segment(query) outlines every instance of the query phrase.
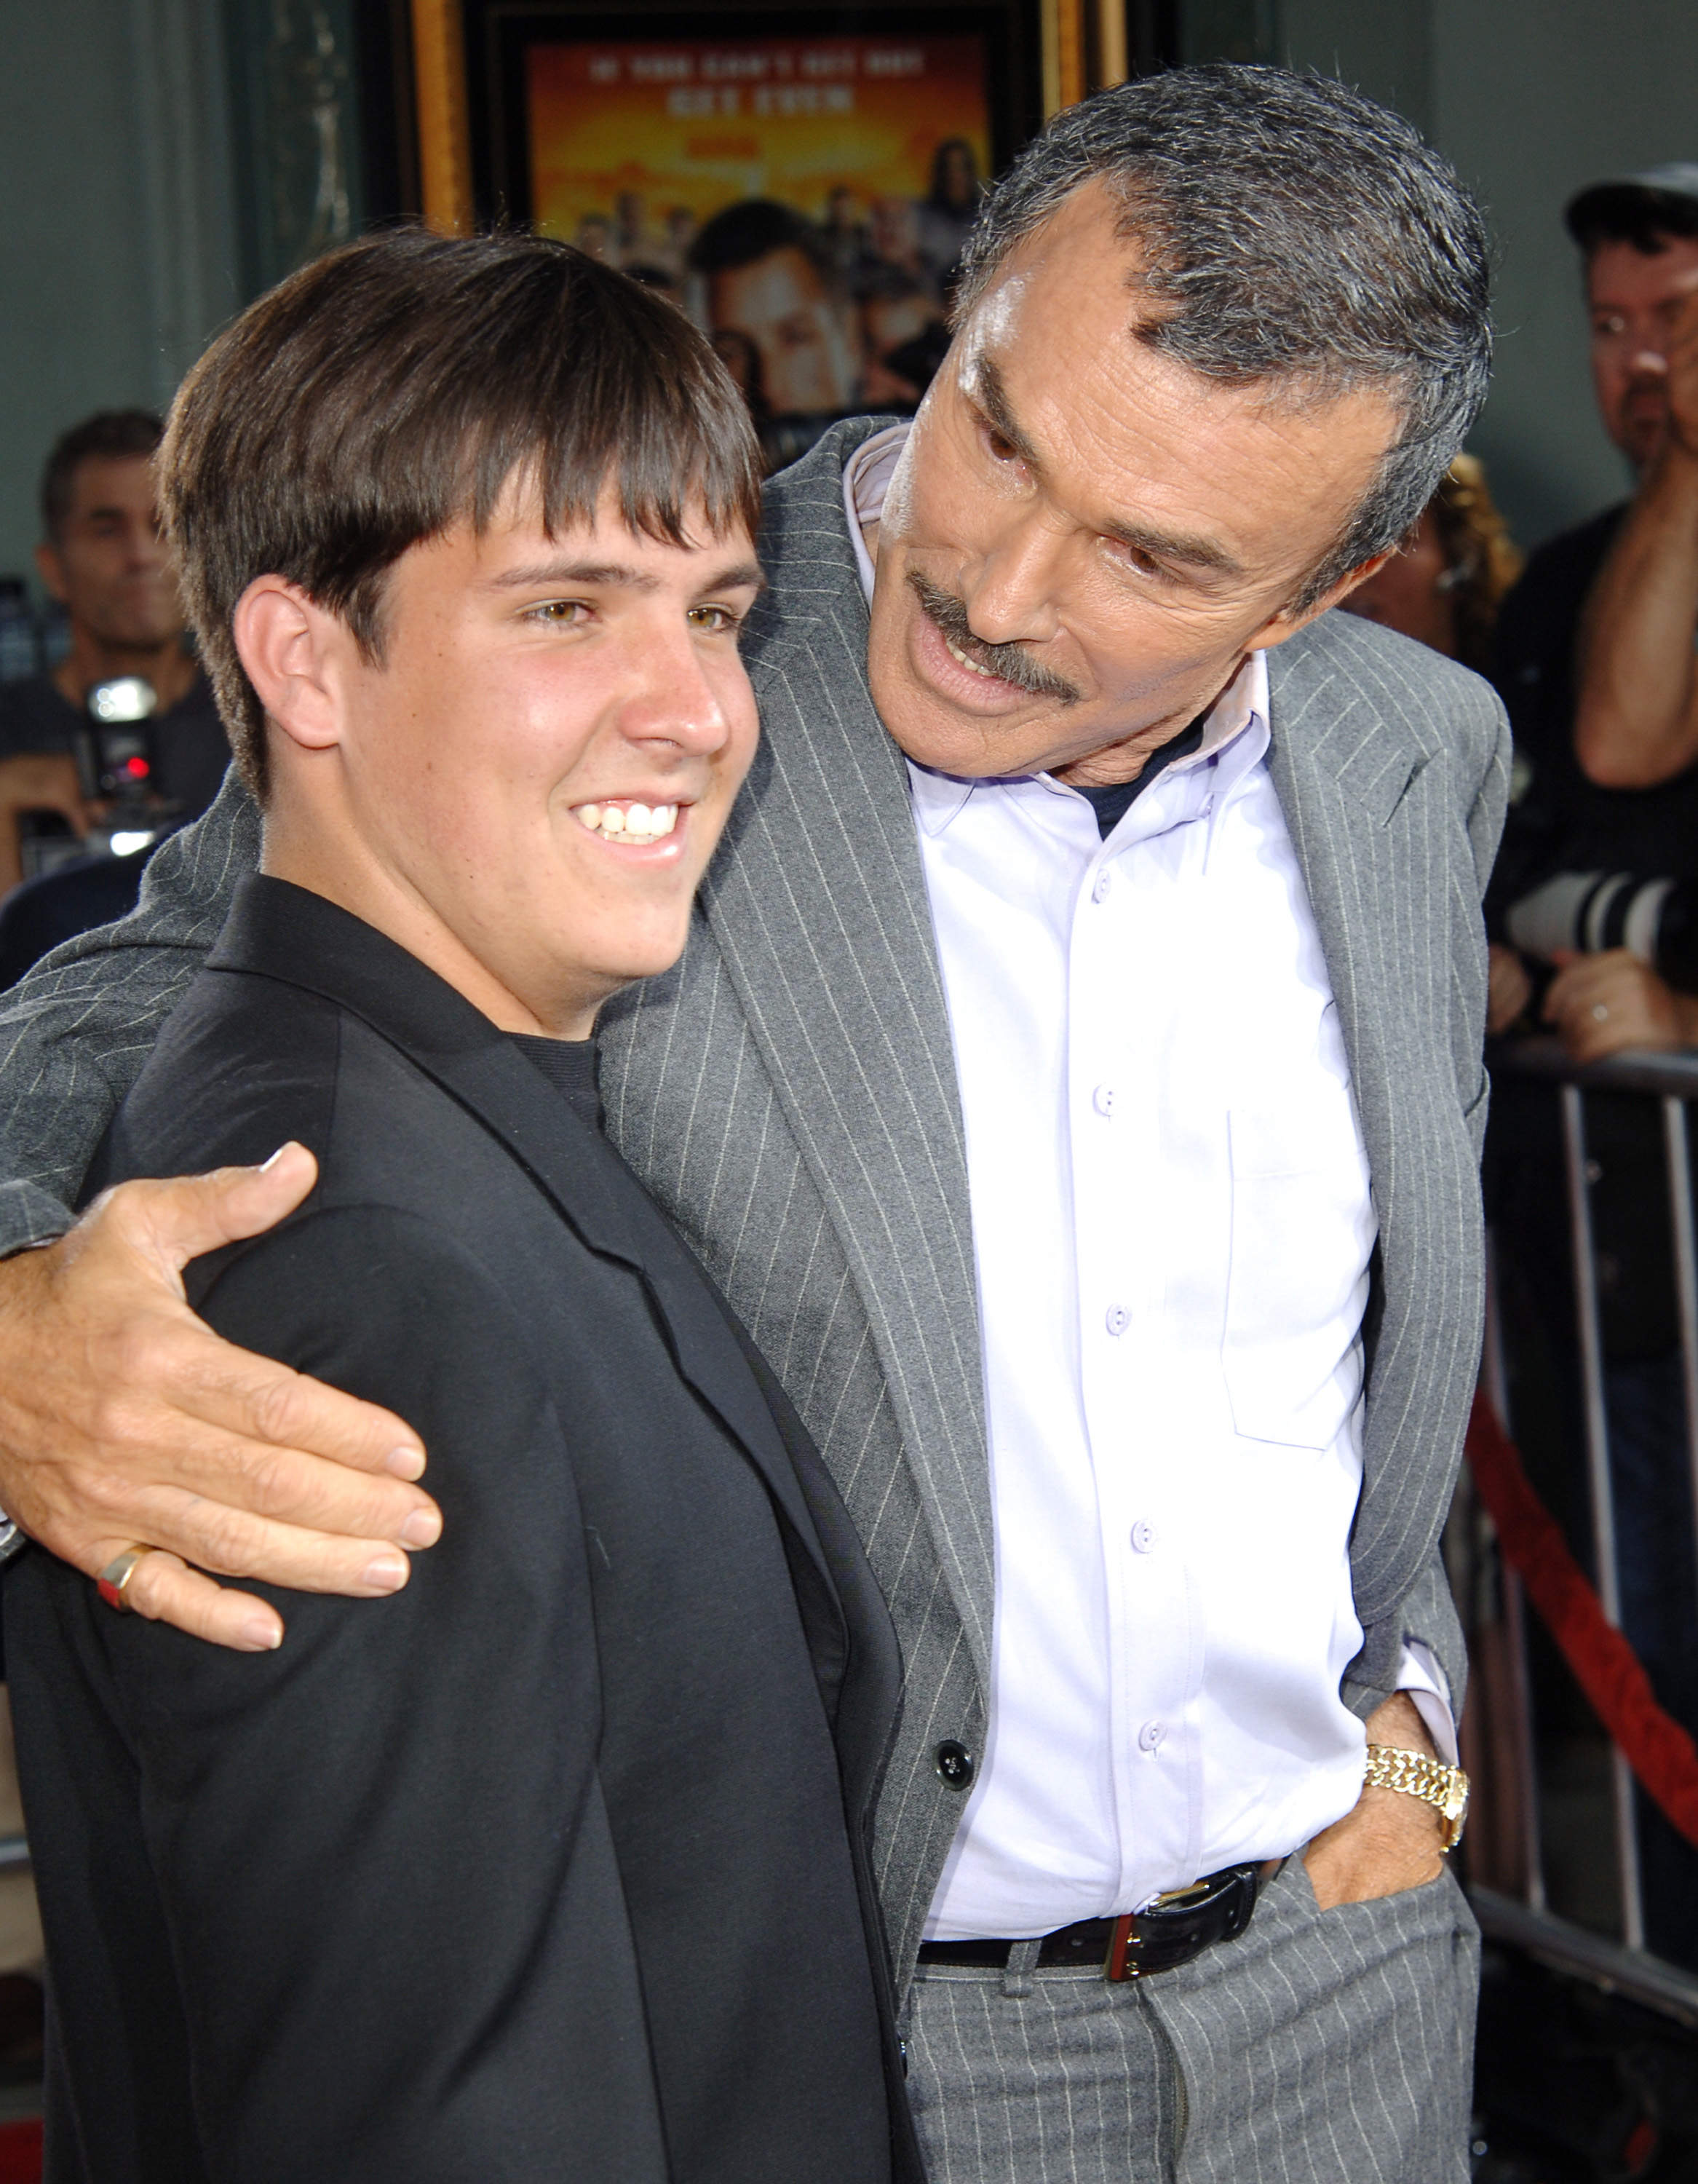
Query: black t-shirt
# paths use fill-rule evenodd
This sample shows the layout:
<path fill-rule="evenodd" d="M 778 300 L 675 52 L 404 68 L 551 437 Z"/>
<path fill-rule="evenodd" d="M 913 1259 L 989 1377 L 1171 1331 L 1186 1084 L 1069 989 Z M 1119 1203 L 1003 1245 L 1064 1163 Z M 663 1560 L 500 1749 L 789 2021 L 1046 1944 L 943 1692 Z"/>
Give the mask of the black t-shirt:
<path fill-rule="evenodd" d="M 596 1049 L 593 1039 L 571 1040 L 512 1034 L 511 1041 L 539 1071 L 587 1124 L 598 1131 L 603 1128 L 604 1117 L 598 1083 Z"/>
<path fill-rule="evenodd" d="M 184 822 L 198 817 L 215 800 L 231 754 L 206 677 L 198 674 L 184 697 L 148 724 L 147 733 L 152 789 L 174 807 L 172 817 Z M 50 677 L 42 676 L 0 686 L 0 759 L 25 755 L 57 755 L 74 752 L 82 710 L 65 699 Z"/>
<path fill-rule="evenodd" d="M 1207 714 L 1200 716 L 1169 744 L 1156 749 L 1149 756 L 1140 774 L 1133 781 L 1101 787 L 1082 787 L 1081 792 L 1094 807 L 1101 838 L 1106 840 L 1132 804 L 1177 760 L 1189 755 L 1200 747 L 1207 718 Z"/>
<path fill-rule="evenodd" d="M 1698 880 L 1698 764 L 1654 788 L 1618 789 L 1599 787 L 1584 775 L 1575 755 L 1576 645 L 1584 605 L 1627 511 L 1625 503 L 1550 542 L 1532 556 L 1523 576 L 1505 602 L 1497 633 L 1494 678 L 1509 712 L 1516 744 L 1517 789 L 1488 903 L 1494 937 L 1502 938 L 1506 905 L 1561 871 L 1601 871 Z"/>

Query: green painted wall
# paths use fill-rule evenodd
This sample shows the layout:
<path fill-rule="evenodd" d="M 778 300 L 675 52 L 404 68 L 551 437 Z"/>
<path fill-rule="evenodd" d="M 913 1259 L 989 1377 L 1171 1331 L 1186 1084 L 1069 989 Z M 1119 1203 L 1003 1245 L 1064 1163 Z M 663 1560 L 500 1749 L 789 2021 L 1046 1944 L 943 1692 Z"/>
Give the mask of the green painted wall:
<path fill-rule="evenodd" d="M 1497 243 L 1499 349 L 1494 393 L 1472 444 L 1488 463 L 1495 488 L 1523 542 L 1531 544 L 1620 498 L 1628 474 L 1596 422 L 1589 390 L 1575 254 L 1562 226 L 1562 206 L 1589 180 L 1672 159 L 1698 159 L 1698 17 L 1689 0 L 1186 0 L 1183 18 L 1188 58 L 1242 48 L 1254 23 L 1262 21 L 1261 52 L 1291 65 L 1335 75 L 1403 111 L 1452 159 L 1485 204 Z"/>
<path fill-rule="evenodd" d="M 23 569 L 36 539 L 35 488 L 47 447 L 58 431 L 97 407 L 163 404 L 213 325 L 238 302 L 225 153 L 228 127 L 218 21 L 208 0 L 8 0 L 0 9 L 0 571 Z"/>
<path fill-rule="evenodd" d="M 1698 16 L 1687 0 L 1629 0 L 1608 7 L 1591 0 L 1432 0 L 1434 126 L 1437 140 L 1485 202 L 1500 244 L 1498 362 L 1494 393 L 1475 441 L 1524 540 L 1530 543 L 1620 498 L 1628 474 L 1595 420 L 1589 385 L 1577 255 L 1562 225 L 1562 207 L 1589 181 L 1675 159 L 1698 159 Z"/>
<path fill-rule="evenodd" d="M 58 432 L 97 408 L 138 405 L 162 409 L 211 334 L 251 297 L 330 243 L 359 231 L 361 212 L 351 61 L 354 0 L 0 0 L 0 572 L 26 571 L 37 534 L 36 488 L 47 447 Z"/>

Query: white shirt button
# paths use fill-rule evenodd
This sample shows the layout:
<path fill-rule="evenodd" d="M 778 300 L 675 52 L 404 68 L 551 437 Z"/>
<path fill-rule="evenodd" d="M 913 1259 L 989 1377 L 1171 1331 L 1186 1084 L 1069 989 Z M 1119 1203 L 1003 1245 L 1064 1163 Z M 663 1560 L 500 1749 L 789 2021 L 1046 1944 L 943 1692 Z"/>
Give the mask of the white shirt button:
<path fill-rule="evenodd" d="M 1111 884 L 1111 873 L 1110 868 L 1105 865 L 1099 869 L 1093 885 L 1092 893 L 1093 900 L 1100 905 L 1105 900 L 1110 891 Z"/>
<path fill-rule="evenodd" d="M 1148 1521 L 1140 1520 L 1133 1525 L 1130 1535 L 1131 1543 L 1134 1550 L 1141 1554 L 1147 1554 L 1154 1549 L 1157 1536 L 1155 1526 Z"/>
<path fill-rule="evenodd" d="M 1096 1087 L 1093 1095 L 1093 1105 L 1098 1115 L 1106 1117 L 1112 1116 L 1116 1102 L 1116 1091 L 1113 1085 L 1103 1083 Z"/>
<path fill-rule="evenodd" d="M 1110 1306 L 1105 1315 L 1105 1328 L 1111 1336 L 1117 1337 L 1122 1334 L 1130 1323 L 1131 1312 L 1125 1307 L 1118 1304 Z"/>
<path fill-rule="evenodd" d="M 1139 1730 L 1138 1740 L 1140 1749 L 1148 1753 L 1154 1753 L 1159 1747 L 1166 1735 L 1166 1724 L 1158 1719 L 1147 1721 Z"/>

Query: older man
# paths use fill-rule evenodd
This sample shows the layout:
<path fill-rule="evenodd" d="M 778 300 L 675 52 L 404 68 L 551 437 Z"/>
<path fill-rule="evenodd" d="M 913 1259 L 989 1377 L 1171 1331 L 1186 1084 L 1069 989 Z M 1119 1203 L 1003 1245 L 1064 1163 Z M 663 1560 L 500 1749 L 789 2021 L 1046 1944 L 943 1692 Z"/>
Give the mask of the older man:
<path fill-rule="evenodd" d="M 766 734 L 680 970 L 601 1021 L 609 1129 L 732 1295 L 821 1441 L 894 1611 L 907 1687 L 877 1816 L 877 1866 L 909 2016 L 910 2089 L 936 2178 L 1438 2179 L 1464 2176 L 1474 1934 L 1439 1853 L 1455 1830 L 1461 1782 L 1442 1762 L 1463 1668 L 1436 1550 L 1476 1359 L 1481 1287 L 1477 1174 L 1485 956 L 1478 899 L 1502 811 L 1506 735 L 1485 686 L 1416 646 L 1325 611 L 1409 528 L 1478 410 L 1486 371 L 1484 237 L 1456 180 L 1401 122 L 1332 84 L 1214 67 L 1128 86 L 1061 116 L 994 193 L 964 270 L 955 349 L 911 429 L 843 425 L 771 491 L 765 549 L 774 585 L 746 647 Z M 404 1427 L 222 1347 L 188 1318 L 172 1284 L 177 1258 L 287 1212 L 289 1187 L 252 1175 L 137 1189 L 5 1271 L 0 1500 L 86 1572 L 140 1543 L 135 1604 L 233 1643 L 279 1643 L 275 1612 L 203 1574 L 252 1570 L 325 1588 L 392 1590 L 437 1525 Z M 218 926 L 255 825 L 237 792 L 160 865 L 122 950 L 86 946 L 25 988 L 9 1017 L 10 1242 L 48 1242 L 109 1109 Z"/>

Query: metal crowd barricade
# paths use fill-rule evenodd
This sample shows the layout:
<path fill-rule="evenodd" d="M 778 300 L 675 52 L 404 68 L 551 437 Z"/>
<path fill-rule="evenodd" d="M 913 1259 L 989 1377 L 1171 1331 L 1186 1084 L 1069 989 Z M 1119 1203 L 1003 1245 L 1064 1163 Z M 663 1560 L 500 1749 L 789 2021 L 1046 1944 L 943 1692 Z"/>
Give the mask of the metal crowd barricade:
<path fill-rule="evenodd" d="M 1623 1056 L 1584 1067 L 1570 1061 L 1556 1039 L 1495 1042 L 1489 1059 L 1495 1081 L 1527 1078 L 1548 1082 L 1558 1103 L 1571 1250 L 1586 1482 L 1596 1587 L 1606 1620 L 1621 1627 L 1621 1587 L 1590 1191 L 1598 1173 L 1588 1153 L 1586 1100 L 1591 1093 L 1636 1094 L 1659 1104 L 1673 1246 L 1671 1270 L 1685 1394 L 1685 1453 L 1698 1513 L 1698 1257 L 1686 1110 L 1698 1096 L 1698 1052 Z M 1633 1775 L 1619 1747 L 1610 1744 L 1611 1827 L 1620 1909 L 1619 1936 L 1612 1940 L 1561 1915 L 1548 1903 L 1540 1819 L 1539 1750 L 1528 1663 L 1527 1607 L 1519 1582 L 1506 1563 L 1501 1568 L 1501 1610 L 1507 1643 L 1510 1720 L 1491 1724 L 1516 1782 L 1522 1885 L 1514 1895 L 1486 1886 L 1471 1886 L 1470 1897 L 1487 1935 L 1698 2027 L 1698 1975 L 1646 1953 Z M 1497 1250 L 1489 1247 L 1484 1388 L 1506 1429 L 1514 1435 Z"/>

